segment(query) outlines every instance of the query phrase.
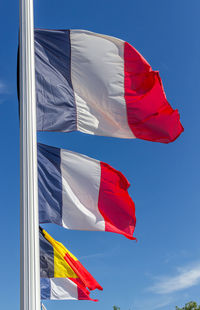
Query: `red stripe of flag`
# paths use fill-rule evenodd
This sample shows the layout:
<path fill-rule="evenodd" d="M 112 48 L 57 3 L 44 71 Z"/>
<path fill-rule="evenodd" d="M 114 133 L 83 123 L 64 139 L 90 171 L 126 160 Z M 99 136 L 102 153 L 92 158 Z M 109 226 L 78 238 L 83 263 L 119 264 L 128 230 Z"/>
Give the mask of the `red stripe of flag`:
<path fill-rule="evenodd" d="M 91 300 L 96 302 L 99 300 L 95 299 L 92 299 L 90 296 L 90 292 L 85 286 L 82 281 L 78 278 L 68 278 L 72 281 L 77 285 L 78 299 L 79 300 Z"/>
<path fill-rule="evenodd" d="M 69 265 L 78 276 L 85 286 L 92 290 L 96 289 L 103 290 L 103 289 L 99 284 L 93 277 L 78 260 L 76 261 L 67 253 L 66 252 L 64 258 Z"/>
<path fill-rule="evenodd" d="M 125 91 L 125 99 L 127 107 L 127 111 L 128 123 L 133 133 L 138 138 L 158 142 L 168 143 L 174 141 L 181 133 L 184 130 L 180 122 L 179 114 L 177 110 L 173 110 L 166 98 L 161 79 L 157 71 L 152 71 L 151 67 L 143 57 L 129 44 L 125 41 L 124 50 L 124 71 L 125 79 L 124 83 Z"/>
<path fill-rule="evenodd" d="M 133 240 L 137 239 L 132 236 L 135 228 L 136 223 L 135 210 L 135 206 L 133 201 L 129 195 L 127 191 L 130 185 L 128 181 L 122 173 L 116 170 L 106 163 L 100 162 L 101 166 L 101 179 L 100 186 L 98 203 L 98 207 L 100 212 L 104 218 L 105 222 L 105 231 L 113 232 L 117 233 L 122 234 L 128 238 Z"/>

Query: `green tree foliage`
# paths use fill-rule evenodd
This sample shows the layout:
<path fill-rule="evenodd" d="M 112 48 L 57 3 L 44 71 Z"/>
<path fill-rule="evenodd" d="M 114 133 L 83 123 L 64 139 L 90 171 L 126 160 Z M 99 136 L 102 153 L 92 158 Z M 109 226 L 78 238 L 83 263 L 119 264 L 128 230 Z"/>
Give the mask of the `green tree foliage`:
<path fill-rule="evenodd" d="M 196 302 L 191 301 L 191 302 L 186 303 L 184 307 L 180 308 L 176 306 L 176 310 L 200 310 L 200 305 L 198 306 Z"/>
<path fill-rule="evenodd" d="M 120 310 L 120 307 L 114 305 L 113 308 L 113 310 Z"/>

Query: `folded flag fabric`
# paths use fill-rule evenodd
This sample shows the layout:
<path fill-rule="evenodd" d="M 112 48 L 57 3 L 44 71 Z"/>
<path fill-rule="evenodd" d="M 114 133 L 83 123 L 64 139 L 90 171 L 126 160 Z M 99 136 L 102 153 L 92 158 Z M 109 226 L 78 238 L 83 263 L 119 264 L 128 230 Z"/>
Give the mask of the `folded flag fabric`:
<path fill-rule="evenodd" d="M 98 300 L 90 298 L 89 294 L 91 293 L 86 289 L 78 285 L 74 282 L 71 280 L 67 278 L 41 278 L 40 280 L 41 294 L 41 299 L 44 300 L 87 300 L 98 301 Z"/>
<path fill-rule="evenodd" d="M 78 260 L 70 251 L 65 248 L 63 244 L 57 241 L 50 236 L 45 230 L 40 227 L 40 278 L 68 278 L 74 282 L 78 285 L 83 289 L 87 288 L 91 290 L 97 289 L 102 290 L 102 288 L 99 284 L 93 277 Z"/>
<path fill-rule="evenodd" d="M 54 223 L 69 229 L 82 230 L 103 231 L 107 231 L 121 234 L 130 239 L 134 239 L 133 234 L 136 225 L 135 210 L 135 205 L 128 193 L 129 183 L 122 173 L 116 170 L 107 164 L 80 154 L 65 150 L 41 144 L 38 144 L 38 177 L 39 199 L 39 217 L 40 223 Z"/>
<path fill-rule="evenodd" d="M 39 131 L 61 131 L 65 132 L 77 130 L 85 133 L 99 135 L 123 138 L 138 138 L 158 142 L 168 143 L 176 139 L 181 133 L 183 129 L 179 119 L 179 114 L 177 110 L 173 110 L 167 100 L 158 71 L 153 71 L 151 67 L 139 52 L 128 43 L 120 39 L 83 30 L 54 30 L 36 29 L 35 34 L 35 57 L 36 79 L 37 125 Z"/>

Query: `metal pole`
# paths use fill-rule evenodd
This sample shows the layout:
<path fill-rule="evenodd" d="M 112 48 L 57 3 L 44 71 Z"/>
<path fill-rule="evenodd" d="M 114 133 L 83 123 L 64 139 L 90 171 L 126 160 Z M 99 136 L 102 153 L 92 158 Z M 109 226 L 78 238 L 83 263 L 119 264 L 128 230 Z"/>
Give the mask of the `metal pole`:
<path fill-rule="evenodd" d="M 34 31 L 33 8 L 33 0 L 20 0 L 20 310 L 40 310 L 40 274 L 39 251 L 39 234 L 38 211 L 38 196 L 37 173 L 37 149 L 36 126 L 35 82 L 34 53 Z"/>

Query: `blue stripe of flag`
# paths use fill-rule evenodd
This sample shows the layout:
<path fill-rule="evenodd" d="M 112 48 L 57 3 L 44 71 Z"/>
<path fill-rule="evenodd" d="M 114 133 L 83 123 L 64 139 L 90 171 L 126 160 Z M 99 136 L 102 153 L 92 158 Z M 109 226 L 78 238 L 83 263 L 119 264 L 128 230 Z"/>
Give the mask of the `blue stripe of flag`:
<path fill-rule="evenodd" d="M 49 300 L 51 296 L 51 284 L 50 279 L 46 278 L 41 278 L 40 281 L 41 297 L 42 300 L 48 299 Z"/>
<path fill-rule="evenodd" d="M 38 192 L 39 200 L 39 219 L 40 223 L 54 223 L 62 226 L 62 188 L 61 169 L 60 164 L 61 166 L 60 150 L 59 148 L 51 147 L 52 146 L 43 145 L 38 143 L 38 188 L 39 194 Z"/>
<path fill-rule="evenodd" d="M 69 30 L 54 30 L 36 29 L 34 37 L 35 39 L 35 59 L 36 81 L 36 91 L 37 113 L 37 129 L 42 131 L 45 127 L 46 131 L 54 129 L 54 131 L 63 131 L 64 128 L 68 128 L 71 131 L 77 130 L 77 117 L 74 93 L 71 78 L 71 55 L 70 32 Z"/>

